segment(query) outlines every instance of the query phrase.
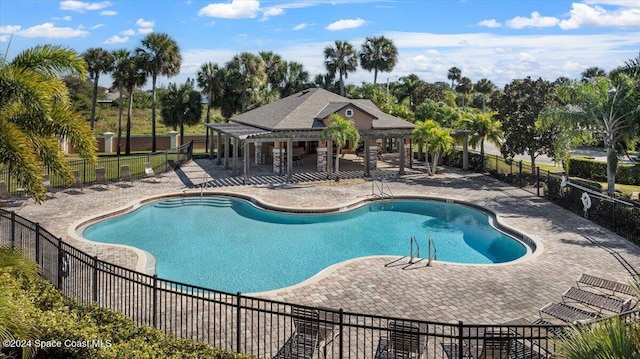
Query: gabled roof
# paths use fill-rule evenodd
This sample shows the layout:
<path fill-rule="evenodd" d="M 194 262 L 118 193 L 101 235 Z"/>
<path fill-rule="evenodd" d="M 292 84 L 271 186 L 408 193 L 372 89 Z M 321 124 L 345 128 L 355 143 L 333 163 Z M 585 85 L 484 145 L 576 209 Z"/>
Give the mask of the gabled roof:
<path fill-rule="evenodd" d="M 326 106 L 316 115 L 316 119 L 321 120 L 347 107 L 354 107 L 367 114 L 373 118 L 373 119 L 377 119 L 377 117 L 370 113 L 366 110 L 356 105 L 352 102 L 331 102 Z"/>
<path fill-rule="evenodd" d="M 339 109 L 347 105 L 352 104 L 373 117 L 373 129 L 411 129 L 415 126 L 409 122 L 382 112 L 369 100 L 355 99 L 349 99 L 320 88 L 312 88 L 292 95 L 274 102 L 232 117 L 230 121 L 273 131 L 322 129 L 323 125 L 318 119 L 321 114 L 326 113 L 328 115 L 336 111 L 328 112 L 333 108 Z"/>

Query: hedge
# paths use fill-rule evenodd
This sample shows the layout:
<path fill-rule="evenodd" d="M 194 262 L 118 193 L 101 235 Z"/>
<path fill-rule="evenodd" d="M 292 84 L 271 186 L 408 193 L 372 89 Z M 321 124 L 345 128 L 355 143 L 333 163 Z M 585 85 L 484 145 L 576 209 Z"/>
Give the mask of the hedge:
<path fill-rule="evenodd" d="M 60 292 L 44 279 L 38 276 L 28 276 L 13 268 L 5 269 L 0 264 L 0 280 L 2 284 L 1 295 L 21 309 L 20 320 L 36 330 L 36 337 L 31 339 L 34 344 L 37 339 L 40 343 L 59 341 L 78 344 L 74 347 L 69 345 L 50 348 L 39 348 L 35 354 L 35 358 L 87 358 L 201 358 L 224 359 L 251 359 L 253 356 L 228 352 L 218 348 L 213 348 L 209 344 L 185 339 L 179 339 L 148 326 L 137 326 L 131 319 L 120 313 L 94 305 L 88 306 L 79 305 L 75 300 L 63 297 Z M 0 347 L 0 357 L 20 357 L 20 352 L 14 348 L 4 348 Z M 91 345 L 82 346 L 84 342 L 90 343 L 94 340 L 103 340 L 103 347 L 95 347 Z"/>
<path fill-rule="evenodd" d="M 569 168 L 570 176 L 593 180 L 603 182 L 607 181 L 606 163 L 587 159 L 577 159 L 571 158 Z M 636 185 L 640 185 L 640 164 L 632 165 L 634 166 L 621 164 L 617 167 L 616 178 L 616 184 Z"/>

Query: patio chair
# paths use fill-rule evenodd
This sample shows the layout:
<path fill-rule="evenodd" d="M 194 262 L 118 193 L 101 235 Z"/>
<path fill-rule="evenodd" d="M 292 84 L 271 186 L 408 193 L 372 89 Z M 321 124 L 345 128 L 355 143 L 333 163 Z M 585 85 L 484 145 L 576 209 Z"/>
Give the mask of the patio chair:
<path fill-rule="evenodd" d="M 105 168 L 96 168 L 96 179 L 95 183 L 101 185 L 105 185 L 107 188 L 109 184 L 109 182 L 106 176 L 106 172 Z"/>
<path fill-rule="evenodd" d="M 502 328 L 498 330 L 486 330 L 483 335 L 481 352 L 478 358 L 481 359 L 506 359 L 510 358 L 511 353 L 514 348 L 515 337 L 515 333 L 505 328 Z"/>
<path fill-rule="evenodd" d="M 75 171 L 72 171 L 74 178 L 74 183 L 73 181 L 70 185 L 70 187 L 74 187 L 80 189 L 82 192 L 83 188 L 83 183 L 82 181 L 78 170 L 73 170 Z"/>
<path fill-rule="evenodd" d="M 43 174 L 42 177 L 42 185 L 46 188 L 47 192 L 51 193 L 53 192 L 53 188 L 50 182 L 49 175 L 50 174 Z"/>
<path fill-rule="evenodd" d="M 145 162 L 143 165 L 145 173 L 144 176 L 145 179 L 153 179 L 154 182 L 158 182 L 158 180 L 160 177 L 160 175 L 155 173 L 153 169 L 152 164 L 149 162 Z"/>
<path fill-rule="evenodd" d="M 0 200 L 6 200 L 10 199 L 11 195 L 8 191 L 7 188 L 6 182 L 4 181 L 0 181 Z"/>
<path fill-rule="evenodd" d="M 388 323 L 388 334 L 387 338 L 381 337 L 374 357 L 376 359 L 407 358 L 413 357 L 420 358 L 426 351 L 426 343 L 421 342 L 421 337 L 419 333 L 419 327 L 415 324 L 392 321 Z"/>
<path fill-rule="evenodd" d="M 611 295 L 622 294 L 629 296 L 634 296 L 634 292 L 631 286 L 621 283 L 589 275 L 582 273 L 576 282 L 578 287 L 582 286 L 581 285 L 598 289 L 603 290 L 607 293 L 611 293 Z"/>
<path fill-rule="evenodd" d="M 601 317 L 596 313 L 577 308 L 561 303 L 549 303 L 540 309 L 540 315 L 542 318 L 542 314 L 546 314 L 552 317 L 560 320 L 567 323 L 571 323 L 585 321 L 590 321 Z"/>
<path fill-rule="evenodd" d="M 581 303 L 591 307 L 597 308 L 599 312 L 606 310 L 618 314 L 630 310 L 633 304 L 635 304 L 633 298 L 629 298 L 625 300 L 621 298 L 613 297 L 608 296 L 580 289 L 581 288 L 572 287 L 563 293 L 563 303 L 567 300 Z"/>
<path fill-rule="evenodd" d="M 130 172 L 130 168 L 129 165 L 124 165 L 120 166 L 120 177 L 123 182 L 127 181 L 131 182 L 132 185 L 133 183 L 133 178 Z"/>
<path fill-rule="evenodd" d="M 321 308 L 316 309 L 292 307 L 292 319 L 295 327 L 295 331 L 288 339 L 273 358 L 275 359 L 296 358 L 312 358 L 316 348 L 322 346 L 323 351 L 322 355 L 325 359 L 327 355 L 326 349 L 328 344 L 333 342 L 338 333 L 335 332 L 335 324 L 338 320 L 337 313 L 329 309 L 324 310 Z"/>

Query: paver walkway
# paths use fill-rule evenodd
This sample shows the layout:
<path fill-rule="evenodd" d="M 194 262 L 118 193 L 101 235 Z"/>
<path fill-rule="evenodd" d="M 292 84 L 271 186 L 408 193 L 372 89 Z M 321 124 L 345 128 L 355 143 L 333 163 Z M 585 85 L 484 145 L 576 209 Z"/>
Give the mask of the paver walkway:
<path fill-rule="evenodd" d="M 562 293 L 573 284 L 581 272 L 625 282 L 640 272 L 640 249 L 614 234 L 541 198 L 488 177 L 447 168 L 432 178 L 416 171 L 402 177 L 388 177 L 390 188 L 396 196 L 409 195 L 441 197 L 474 203 L 498 214 L 498 220 L 543 244 L 533 257 L 519 263 L 489 266 L 465 265 L 436 262 L 431 268 L 418 265 L 404 271 L 401 266 L 384 266 L 394 258 L 373 258 L 354 260 L 330 269 L 299 286 L 258 294 L 262 297 L 296 303 L 342 308 L 348 311 L 440 321 L 486 323 L 504 322 L 517 318 L 537 319 L 539 308 L 552 301 L 559 301 Z M 339 181 L 305 182 L 285 184 L 277 183 L 276 178 L 261 184 L 220 186 L 231 175 L 208 159 L 189 162 L 175 173 L 169 173 L 157 183 L 137 181 L 131 186 L 110 185 L 108 189 L 86 188 L 81 192 L 58 192 L 55 197 L 40 205 L 29 202 L 16 212 L 35 222 L 81 249 L 113 263 L 135 268 L 137 257 L 131 250 L 75 241 L 67 235 L 70 225 L 93 216 L 124 207 L 143 198 L 166 193 L 200 192 L 200 184 L 214 181 L 218 187 L 203 189 L 208 193 L 240 193 L 250 195 L 270 205 L 302 208 L 337 207 L 370 197 L 371 182 L 357 178 Z"/>

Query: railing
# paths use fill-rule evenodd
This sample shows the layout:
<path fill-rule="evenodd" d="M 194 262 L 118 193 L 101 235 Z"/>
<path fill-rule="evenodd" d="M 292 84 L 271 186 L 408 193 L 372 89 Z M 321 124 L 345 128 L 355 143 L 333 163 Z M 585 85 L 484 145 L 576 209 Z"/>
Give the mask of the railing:
<path fill-rule="evenodd" d="M 393 208 L 393 202 L 394 196 L 392 191 L 388 183 L 383 179 L 379 180 L 372 179 L 372 191 L 371 196 L 379 199 L 384 202 L 385 199 L 390 199 L 392 208 Z M 386 186 L 386 191 L 384 190 Z"/>
<path fill-rule="evenodd" d="M 551 357 L 556 348 L 555 336 L 567 327 L 560 325 L 536 325 L 522 321 L 500 324 L 482 324 L 448 323 L 356 313 L 337 309 L 308 307 L 208 289 L 151 276 L 103 261 L 71 246 L 34 223 L 11 212 L 0 210 L 0 244 L 26 248 L 27 255 L 42 267 L 42 275 L 64 294 L 84 304 L 93 303 L 119 311 L 129 316 L 140 325 L 150 325 L 181 338 L 188 338 L 209 343 L 214 346 L 262 357 L 272 357 L 292 343 L 289 338 L 306 325 L 321 329 L 323 334 L 314 357 L 339 358 L 371 358 L 394 338 L 414 336 L 423 344 L 423 357 L 441 359 L 469 353 L 478 358 L 486 333 L 507 332 L 514 337 L 518 358 Z M 640 321 L 640 314 L 636 311 L 622 315 Z M 300 318 L 300 311 L 318 313 L 310 318 Z"/>
<path fill-rule="evenodd" d="M 409 263 L 413 263 L 414 258 L 419 258 L 420 256 L 420 250 L 418 242 L 415 236 L 411 236 L 410 243 L 410 258 Z M 416 250 L 414 253 L 414 243 L 415 245 Z"/>
<path fill-rule="evenodd" d="M 429 237 L 428 246 L 428 257 L 427 266 L 430 266 L 432 260 L 437 260 L 437 250 L 433 237 Z M 433 253 L 432 251 L 433 248 Z"/>
<path fill-rule="evenodd" d="M 469 152 L 469 170 L 488 174 L 493 177 L 522 189 L 540 197 L 545 197 L 551 201 L 580 216 L 584 216 L 585 212 L 581 198 L 586 186 L 576 183 L 572 183 L 562 188 L 562 172 L 541 171 L 539 167 L 533 167 L 521 161 L 507 160 L 500 156 L 486 154 L 484 159 L 478 154 Z M 601 195 L 591 197 L 591 206 L 587 213 L 587 218 L 600 225 L 609 229 L 633 243 L 640 246 L 640 202 L 627 199 L 613 198 L 602 194 L 602 190 L 593 187 L 591 191 Z M 462 168 L 462 152 L 454 152 L 444 157 L 445 165 Z"/>
<path fill-rule="evenodd" d="M 96 168 L 105 168 L 105 173 L 108 180 L 113 181 L 119 180 L 121 176 L 119 168 L 123 165 L 129 165 L 132 177 L 139 179 L 144 177 L 144 163 L 149 162 L 152 164 L 154 172 L 158 173 L 166 171 L 169 168 L 175 168 L 179 166 L 183 163 L 191 160 L 193 151 L 193 143 L 189 142 L 173 150 L 168 150 L 160 152 L 141 154 L 136 154 L 128 156 L 102 156 L 98 158 L 95 165 L 86 160 L 75 160 L 69 161 L 70 169 L 79 171 L 80 181 L 84 184 L 91 184 L 95 182 L 96 178 Z M 4 181 L 7 185 L 7 190 L 13 194 L 18 194 L 21 190 L 22 186 L 14 175 L 7 169 L 0 169 L 0 181 Z M 51 185 L 58 188 L 68 187 L 71 183 L 67 182 L 64 178 L 46 168 L 42 168 L 42 174 L 48 174 Z"/>

